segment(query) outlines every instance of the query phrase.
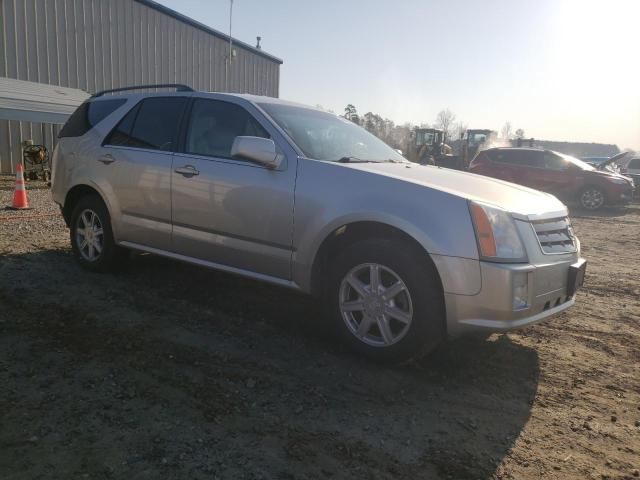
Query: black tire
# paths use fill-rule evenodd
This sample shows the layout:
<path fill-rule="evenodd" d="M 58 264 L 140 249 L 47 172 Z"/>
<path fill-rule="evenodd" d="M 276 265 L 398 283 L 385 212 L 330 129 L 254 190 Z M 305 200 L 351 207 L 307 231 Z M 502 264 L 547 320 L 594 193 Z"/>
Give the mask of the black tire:
<path fill-rule="evenodd" d="M 335 260 L 329 273 L 325 299 L 329 314 L 339 338 L 353 351 L 376 361 L 387 363 L 401 363 L 418 358 L 435 349 L 446 337 L 445 311 L 443 294 L 435 268 L 422 250 L 404 241 L 384 239 L 372 239 L 358 242 L 342 250 Z M 383 271 L 393 281 L 393 273 L 403 282 L 408 292 L 409 301 L 403 302 L 412 306 L 413 316 L 407 328 L 396 321 L 399 340 L 387 345 L 372 345 L 361 339 L 353 332 L 355 319 L 345 312 L 346 319 L 340 309 L 341 297 L 344 293 L 343 281 L 347 274 L 364 265 L 372 263 L 378 264 L 388 270 Z M 374 331 L 382 332 L 376 323 L 370 323 Z M 363 320 L 365 312 L 358 312 Z"/>
<path fill-rule="evenodd" d="M 585 209 L 594 211 L 600 208 L 606 204 L 606 197 L 605 193 L 601 188 L 593 186 L 587 186 L 581 190 L 578 199 L 581 207 Z"/>
<path fill-rule="evenodd" d="M 109 212 L 101 198 L 97 195 L 86 195 L 79 199 L 72 212 L 70 222 L 70 239 L 73 252 L 76 259 L 81 266 L 87 270 L 95 272 L 111 272 L 121 270 L 129 256 L 129 251 L 116 245 L 113 236 Z M 95 259 L 90 259 L 87 251 L 81 247 L 81 241 L 79 235 L 79 229 L 83 226 L 88 214 L 87 212 L 92 212 L 96 215 L 99 225 L 102 230 L 100 252 L 96 254 Z M 85 220 L 80 219 L 81 215 L 85 215 Z M 93 252 L 98 252 L 96 247 Z"/>

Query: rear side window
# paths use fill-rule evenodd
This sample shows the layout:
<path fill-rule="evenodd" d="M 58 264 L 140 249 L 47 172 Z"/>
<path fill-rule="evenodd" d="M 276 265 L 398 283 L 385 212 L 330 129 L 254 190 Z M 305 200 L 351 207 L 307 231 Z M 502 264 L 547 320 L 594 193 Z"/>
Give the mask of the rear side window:
<path fill-rule="evenodd" d="M 491 161 L 498 162 L 504 162 L 505 160 L 505 156 L 504 152 L 496 150 L 487 150 L 483 152 Z"/>
<path fill-rule="evenodd" d="M 180 120 L 188 99 L 184 97 L 155 97 L 144 100 L 130 111 L 114 129 L 106 139 L 105 144 L 168 151 L 173 150 L 176 144 L 177 132 Z"/>
<path fill-rule="evenodd" d="M 69 118 L 59 133 L 58 138 L 71 137 L 78 137 L 83 135 L 93 127 L 126 102 L 126 99 L 111 99 L 107 100 L 89 101 L 82 103 Z"/>
<path fill-rule="evenodd" d="M 515 165 L 535 167 L 541 167 L 543 166 L 540 152 L 527 150 L 489 150 L 487 153 L 492 161 L 511 164 Z"/>

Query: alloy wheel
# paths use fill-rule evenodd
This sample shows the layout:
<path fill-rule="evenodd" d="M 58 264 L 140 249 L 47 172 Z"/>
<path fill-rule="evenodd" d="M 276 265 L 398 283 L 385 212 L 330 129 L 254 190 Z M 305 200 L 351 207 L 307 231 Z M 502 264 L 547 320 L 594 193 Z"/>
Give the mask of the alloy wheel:
<path fill-rule="evenodd" d="M 584 208 L 591 209 L 596 209 L 600 207 L 604 204 L 604 196 L 602 192 L 596 189 L 588 189 L 583 192 L 581 196 L 581 203 Z"/>
<path fill-rule="evenodd" d="M 409 289 L 399 275 L 387 267 L 376 263 L 367 263 L 353 267 L 344 277 L 339 288 L 339 307 L 341 315 L 349 331 L 361 341 L 369 345 L 379 347 L 387 347 L 396 343 L 405 336 L 411 325 L 413 318 L 413 307 Z"/>
<path fill-rule="evenodd" d="M 90 262 L 96 261 L 101 255 L 104 245 L 104 232 L 102 223 L 99 217 L 93 210 L 84 209 L 78 217 L 76 224 L 75 239 L 78 250 L 83 258 Z"/>

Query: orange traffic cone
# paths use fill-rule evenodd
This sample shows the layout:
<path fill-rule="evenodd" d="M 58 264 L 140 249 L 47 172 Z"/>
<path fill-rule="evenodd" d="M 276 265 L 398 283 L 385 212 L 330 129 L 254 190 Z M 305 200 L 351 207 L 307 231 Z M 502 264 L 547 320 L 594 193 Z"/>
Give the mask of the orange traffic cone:
<path fill-rule="evenodd" d="M 14 192 L 13 196 L 12 209 L 27 209 L 29 208 L 26 189 L 25 188 L 24 173 L 22 164 L 18 163 L 17 167 L 16 178 L 16 183 Z"/>

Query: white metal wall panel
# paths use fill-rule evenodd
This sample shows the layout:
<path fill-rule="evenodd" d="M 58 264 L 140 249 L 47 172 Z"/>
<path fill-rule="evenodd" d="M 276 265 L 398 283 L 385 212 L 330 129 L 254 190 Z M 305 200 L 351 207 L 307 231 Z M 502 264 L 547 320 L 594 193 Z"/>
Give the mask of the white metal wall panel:
<path fill-rule="evenodd" d="M 88 94 L 81 90 L 26 81 L 0 77 L 0 119 L 18 120 L 38 122 L 59 123 L 64 123 L 68 117 L 82 102 L 88 98 Z"/>
<path fill-rule="evenodd" d="M 190 20 L 168 12 L 163 7 L 144 0 L 0 0 L 0 76 L 85 90 L 89 92 L 144 83 L 184 83 L 201 90 L 244 92 L 277 97 L 279 92 L 279 59 L 234 40 L 233 47 L 236 53 L 227 76 L 228 41 L 223 34 L 213 32 L 202 25 L 194 25 Z M 12 121 L 0 121 L 0 173 L 13 172 L 20 155 L 20 142 L 28 138 L 52 148 L 59 126 Z"/>

